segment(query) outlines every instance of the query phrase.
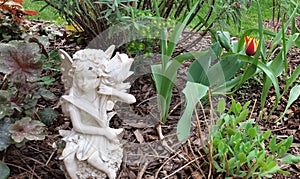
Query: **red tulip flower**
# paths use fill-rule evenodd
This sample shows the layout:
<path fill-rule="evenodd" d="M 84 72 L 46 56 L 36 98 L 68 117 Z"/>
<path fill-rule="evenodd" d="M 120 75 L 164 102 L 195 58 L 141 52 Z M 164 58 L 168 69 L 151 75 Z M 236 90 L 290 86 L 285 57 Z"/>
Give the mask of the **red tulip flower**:
<path fill-rule="evenodd" d="M 254 53 L 256 53 L 259 42 L 256 38 L 251 38 L 247 36 L 245 36 L 245 43 L 246 41 L 245 51 L 248 56 L 252 56 L 256 54 Z"/>

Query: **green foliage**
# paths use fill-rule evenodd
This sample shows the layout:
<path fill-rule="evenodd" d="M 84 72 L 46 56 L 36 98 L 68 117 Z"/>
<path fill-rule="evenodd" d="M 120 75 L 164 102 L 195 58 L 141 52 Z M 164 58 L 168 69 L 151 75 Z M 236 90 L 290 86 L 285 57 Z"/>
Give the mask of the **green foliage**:
<path fill-rule="evenodd" d="M 23 144 L 28 140 L 43 140 L 44 138 L 43 132 L 44 128 L 44 124 L 38 120 L 32 120 L 37 110 L 36 106 L 39 99 L 43 98 L 47 100 L 52 100 L 57 97 L 50 91 L 39 86 L 37 80 L 43 67 L 41 58 L 42 54 L 41 53 L 42 45 L 37 40 L 37 43 L 31 43 L 23 41 L 11 41 L 6 44 L 0 43 L 0 53 L 1 57 L 0 62 L 1 66 L 0 71 L 6 75 L 1 85 L 0 96 L 0 107 L 1 105 L 0 114 L 0 124 L 1 132 L 0 145 L 0 150 L 6 149 L 9 145 L 13 143 L 19 146 Z M 40 120 L 49 124 L 57 116 L 57 112 L 53 110 L 47 110 L 40 113 L 47 117 Z"/>
<path fill-rule="evenodd" d="M 0 174 L 1 178 L 5 179 L 6 178 L 9 176 L 10 170 L 8 166 L 4 163 L 1 161 L 0 162 Z"/>
<path fill-rule="evenodd" d="M 249 102 L 243 106 L 232 98 L 232 103 L 228 112 L 225 112 L 224 107 L 224 100 L 219 100 L 219 107 L 220 116 L 212 130 L 210 138 L 213 145 L 213 154 L 212 152 L 214 166 L 217 172 L 224 173 L 228 177 L 233 176 L 247 178 L 253 177 L 256 178 L 260 178 L 264 177 L 271 178 L 273 174 L 278 172 L 285 173 L 277 163 L 279 161 L 286 163 L 295 163 L 299 161 L 299 157 L 290 155 L 283 157 L 291 146 L 293 138 L 292 136 L 278 142 L 276 140 L 276 135 L 274 135 L 270 141 L 269 145 L 265 148 L 265 143 L 269 138 L 271 134 L 270 129 L 264 132 L 260 131 L 258 125 L 254 125 L 254 119 L 248 119 L 248 110 Z M 269 148 L 270 152 L 267 152 Z"/>
<path fill-rule="evenodd" d="M 276 95 L 275 103 L 269 114 L 270 117 L 277 107 L 281 98 L 283 97 L 296 80 L 299 75 L 299 67 L 289 76 L 288 62 L 286 56 L 290 48 L 298 44 L 299 34 L 297 28 L 293 23 L 297 14 L 298 4 L 293 1 L 288 2 L 290 9 L 288 12 L 289 18 L 284 24 L 279 32 L 275 33 L 271 31 L 263 29 L 263 21 L 259 1 L 256 1 L 258 18 L 258 28 L 247 29 L 240 37 L 238 41 L 229 42 L 230 40 L 228 32 L 220 32 L 213 36 L 213 40 L 219 43 L 227 52 L 220 55 L 221 63 L 224 57 L 230 58 L 235 61 L 239 61 L 245 66 L 237 66 L 236 71 L 241 70 L 244 75 L 238 75 L 230 81 L 226 77 L 226 91 L 230 89 L 238 90 L 244 83 L 244 82 L 262 72 L 264 77 L 262 82 L 263 86 L 261 98 L 261 108 L 263 111 L 270 87 L 273 85 L 275 89 Z M 257 34 L 259 42 L 258 51 L 254 57 L 249 57 L 244 54 L 244 36 L 252 33 Z M 207 85 L 207 83 L 209 70 L 205 71 L 207 69 L 207 65 L 199 63 L 199 65 L 195 69 L 203 69 L 197 74 L 191 65 L 190 75 L 195 76 L 201 79 L 203 84 Z M 282 93 L 279 90 L 279 85 L 277 79 L 280 75 L 287 79 L 287 82 Z M 268 53 L 264 44 L 266 43 L 265 38 L 266 35 L 273 38 Z M 298 93 L 291 95 L 288 106 L 298 98 Z M 295 29 L 293 34 L 286 35 L 288 25 L 292 25 L 292 29 Z M 223 50 L 217 50 L 214 46 L 214 53 L 216 54 Z M 228 72 L 224 71 L 224 75 L 226 76 Z M 280 116 L 283 117 L 286 111 Z M 208 76 L 204 79 L 203 75 Z M 222 68 L 226 70 L 227 68 Z M 202 73 L 202 75 L 198 74 Z"/>
<path fill-rule="evenodd" d="M 7 11 L 0 10 L 0 40 L 8 40 L 6 41 L 13 40 L 20 39 L 20 38 L 24 31 L 25 30 L 23 26 L 22 27 L 22 22 L 17 21 L 15 20 L 10 12 L 5 12 Z"/>
<path fill-rule="evenodd" d="M 39 14 L 35 16 L 29 16 L 25 18 L 28 19 L 36 19 L 49 20 L 55 22 L 56 24 L 60 24 L 65 23 L 65 19 L 59 16 L 59 14 L 57 10 L 50 6 L 46 6 L 46 3 L 39 0 L 24 0 L 23 5 L 25 9 L 29 9 L 34 10 L 39 12 Z"/>
<path fill-rule="evenodd" d="M 172 61 L 170 61 L 172 55 L 179 40 L 181 34 L 192 14 L 197 6 L 197 3 L 191 10 L 182 24 L 174 29 L 174 33 L 171 33 L 170 42 L 167 41 L 167 36 L 166 31 L 162 31 L 161 47 L 161 64 L 157 65 L 151 65 L 151 69 L 157 93 L 159 112 L 160 110 L 160 117 L 163 123 L 167 121 L 166 120 L 170 106 L 172 93 L 177 74 L 177 70 L 182 62 L 188 59 L 193 58 L 193 54 L 189 53 L 179 55 Z"/>
<path fill-rule="evenodd" d="M 9 127 L 9 132 L 11 133 L 11 137 L 15 143 L 23 143 L 27 140 L 43 140 L 45 137 L 44 133 L 43 135 L 44 127 L 45 125 L 41 122 L 37 120 L 33 120 L 29 117 L 25 117 L 17 121 Z"/>
<path fill-rule="evenodd" d="M 59 112 L 51 108 L 47 107 L 48 108 L 45 108 L 39 111 L 38 114 L 39 118 L 42 122 L 48 126 L 50 126 L 53 120 L 54 119 L 58 117 L 59 116 Z"/>
<path fill-rule="evenodd" d="M 180 120 L 178 123 L 177 127 L 177 131 L 178 139 L 181 141 L 185 141 L 189 137 L 191 125 L 191 121 L 192 115 L 196 105 L 201 98 L 207 94 L 208 88 L 208 87 L 198 83 L 187 82 L 186 86 L 183 91 L 184 95 L 185 93 L 186 103 L 187 103 L 183 114 L 182 115 Z"/>

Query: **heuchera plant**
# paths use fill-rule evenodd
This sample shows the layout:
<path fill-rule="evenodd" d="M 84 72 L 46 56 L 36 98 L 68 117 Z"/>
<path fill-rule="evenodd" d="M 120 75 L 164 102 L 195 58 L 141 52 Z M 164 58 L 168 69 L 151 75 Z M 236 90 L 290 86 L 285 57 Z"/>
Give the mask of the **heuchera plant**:
<path fill-rule="evenodd" d="M 3 135 L 0 138 L 0 150 L 4 149 L 10 145 L 11 141 L 10 136 L 14 141 L 16 143 L 24 142 L 24 139 L 31 140 L 40 140 L 44 138 L 42 134 L 44 125 L 42 122 L 35 120 L 31 120 L 31 116 L 35 110 L 35 106 L 39 97 L 37 88 L 32 82 L 35 78 L 39 76 L 40 70 L 42 69 L 41 52 L 39 45 L 35 43 L 30 43 L 18 41 L 11 41 L 6 44 L 0 44 L 0 72 L 5 74 L 4 81 L 9 85 L 1 85 L 0 96 L 1 100 L 0 105 L 1 106 L 0 113 L 1 126 Z"/>
<path fill-rule="evenodd" d="M 37 15 L 38 13 L 39 12 L 29 10 L 25 10 L 23 7 L 23 0 L 0 0 L 0 10 L 5 11 L 7 11 L 12 14 L 14 18 L 16 21 L 20 21 L 24 20 L 24 16 L 27 15 Z"/>
<path fill-rule="evenodd" d="M 34 15 L 38 14 L 38 12 L 27 10 L 24 9 L 22 5 L 22 0 L 0 0 L 0 39 L 1 41 L 5 40 L 7 41 L 12 40 L 16 40 L 21 39 L 22 35 L 23 35 L 25 30 L 24 25 L 24 16 L 29 15 Z"/>

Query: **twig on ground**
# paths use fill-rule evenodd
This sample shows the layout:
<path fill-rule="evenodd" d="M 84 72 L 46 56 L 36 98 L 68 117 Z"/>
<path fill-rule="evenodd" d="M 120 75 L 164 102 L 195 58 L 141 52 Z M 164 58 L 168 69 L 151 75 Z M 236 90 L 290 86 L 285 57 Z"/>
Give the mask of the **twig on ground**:
<path fill-rule="evenodd" d="M 45 164 L 47 166 L 50 161 L 51 160 L 53 156 L 56 151 L 53 151 Z"/>
<path fill-rule="evenodd" d="M 191 142 L 188 138 L 188 145 L 191 152 L 194 158 L 196 158 L 196 156 L 193 149 L 191 145 Z M 196 163 L 196 166 L 194 166 L 198 169 L 200 169 L 200 165 L 199 165 L 198 161 L 194 162 Z"/>
<path fill-rule="evenodd" d="M 200 157 L 197 158 L 189 162 L 176 170 L 174 172 L 163 178 L 161 179 L 166 179 L 172 176 L 178 172 L 183 169 L 187 166 L 199 159 Z"/>
<path fill-rule="evenodd" d="M 146 161 L 139 172 L 138 171 L 137 179 L 142 179 L 143 176 L 146 170 L 149 163 L 147 162 Z"/>
<path fill-rule="evenodd" d="M 252 115 L 253 115 L 254 110 L 256 105 L 257 99 L 255 99 L 254 104 L 253 106 L 250 114 L 248 120 L 250 120 Z"/>
<path fill-rule="evenodd" d="M 179 102 L 181 103 L 176 104 L 173 108 L 168 114 L 168 116 L 174 112 L 180 105 L 184 103 L 184 101 Z"/>
<path fill-rule="evenodd" d="M 159 168 L 155 173 L 154 178 L 157 179 L 158 177 L 158 175 L 161 170 L 169 161 L 177 156 L 180 152 L 179 150 L 178 152 L 177 152 L 172 156 L 167 159 Z"/>

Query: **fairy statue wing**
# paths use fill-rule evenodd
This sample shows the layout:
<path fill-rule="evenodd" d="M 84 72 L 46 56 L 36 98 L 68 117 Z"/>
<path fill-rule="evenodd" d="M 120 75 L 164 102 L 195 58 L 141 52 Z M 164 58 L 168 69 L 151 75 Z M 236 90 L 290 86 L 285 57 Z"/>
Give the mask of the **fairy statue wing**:
<path fill-rule="evenodd" d="M 68 94 L 73 82 L 73 78 L 69 73 L 69 72 L 72 67 L 73 60 L 72 59 L 68 54 L 68 53 L 63 50 L 60 49 L 58 52 L 61 60 L 61 65 L 62 81 L 64 84 L 64 86 L 66 94 Z"/>

